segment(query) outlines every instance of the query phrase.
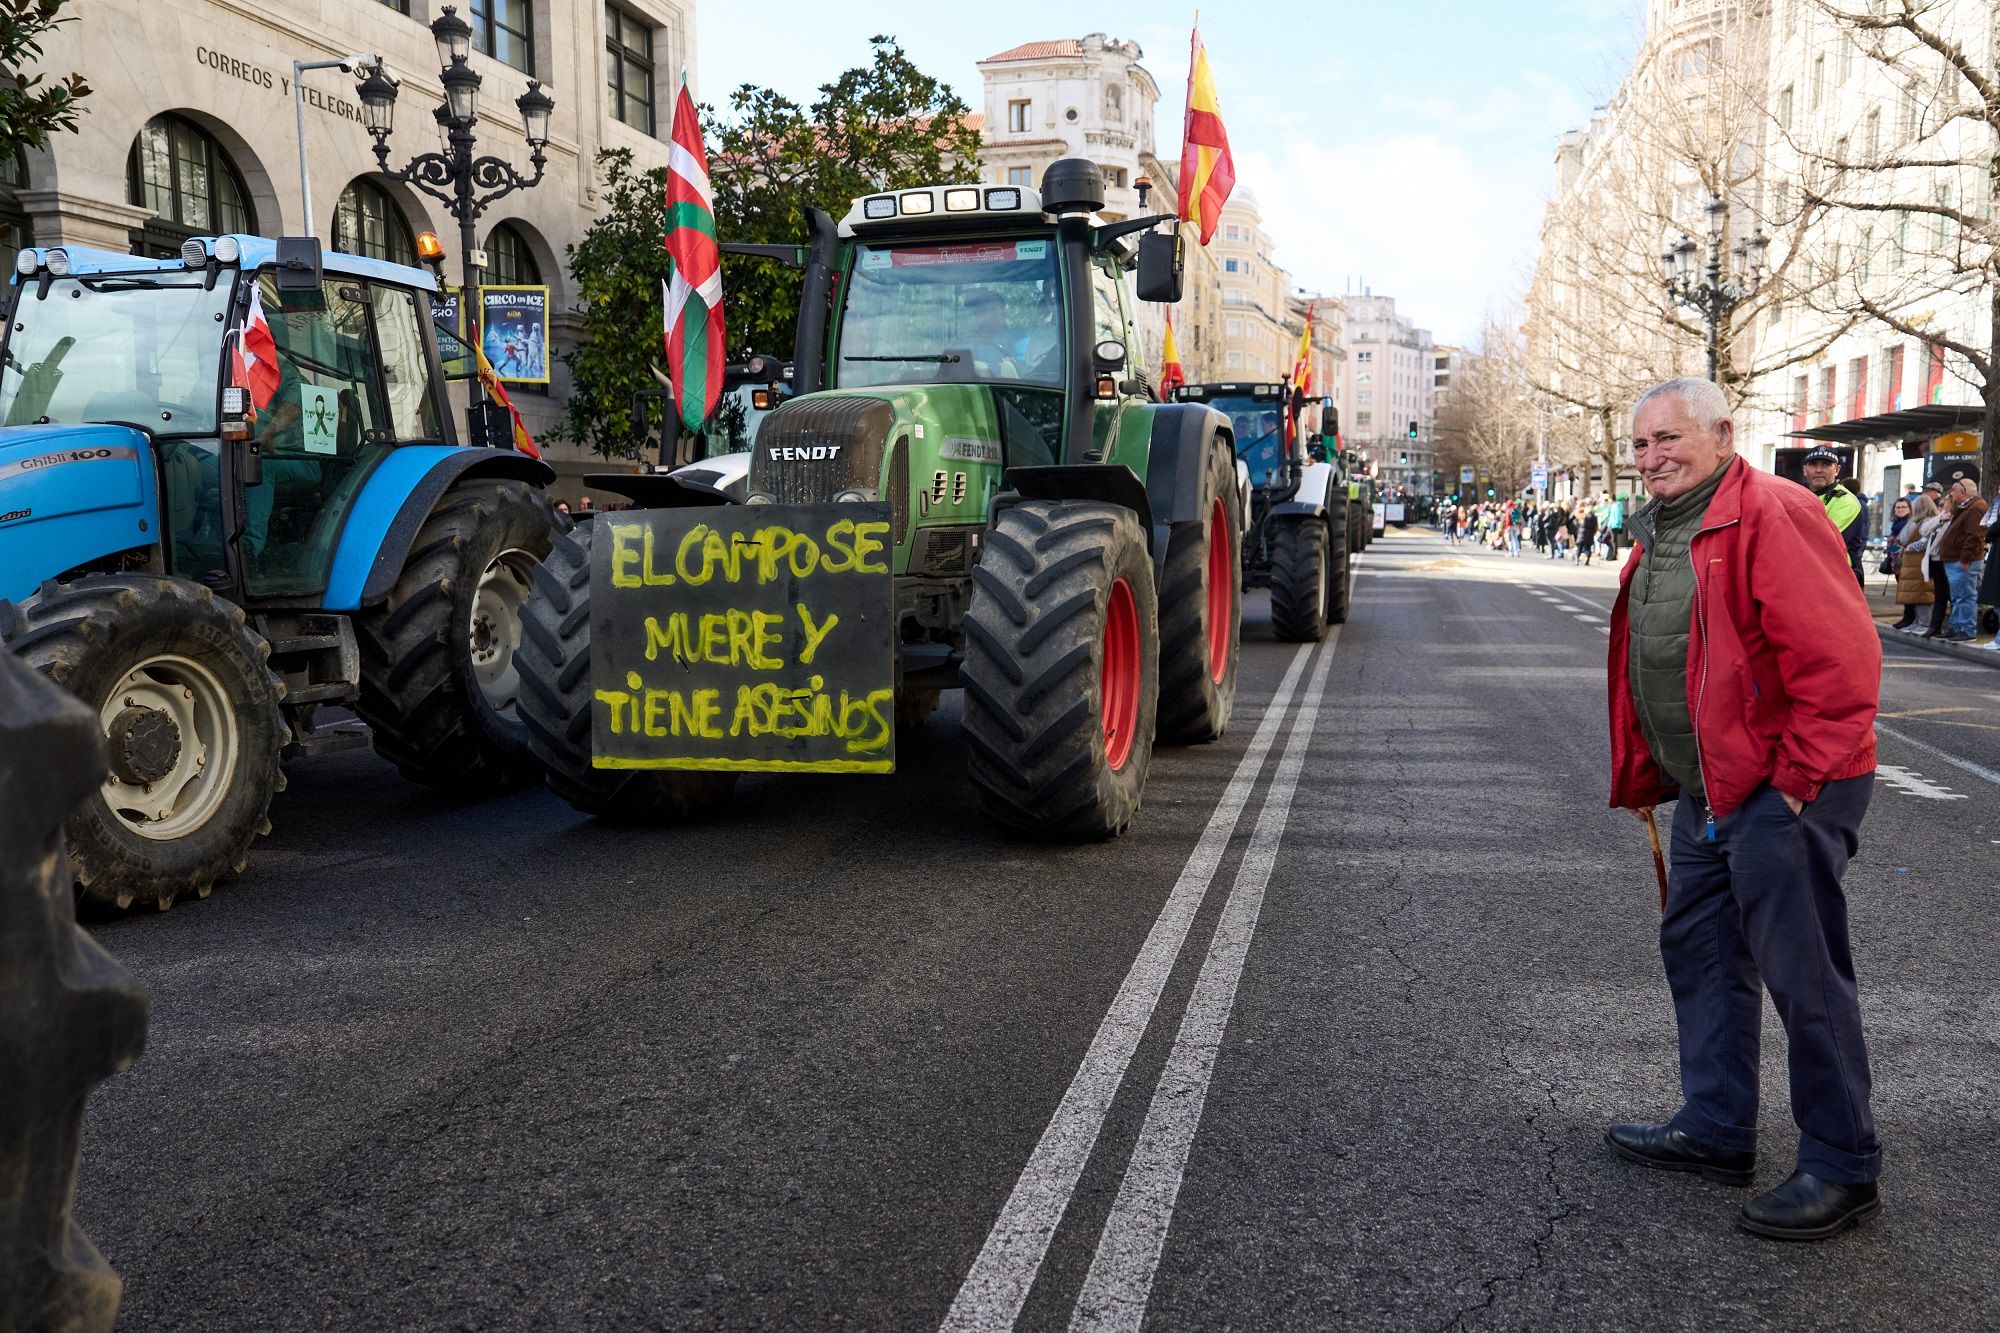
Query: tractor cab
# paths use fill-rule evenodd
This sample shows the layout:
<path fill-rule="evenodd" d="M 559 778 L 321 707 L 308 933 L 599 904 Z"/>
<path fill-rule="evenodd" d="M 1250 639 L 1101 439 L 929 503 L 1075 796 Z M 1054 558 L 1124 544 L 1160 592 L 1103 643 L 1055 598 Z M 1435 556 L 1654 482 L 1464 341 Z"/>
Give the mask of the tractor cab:
<path fill-rule="evenodd" d="M 31 510 L 0 528 L 0 598 L 31 592 L 30 567 L 45 563 L 12 558 L 52 538 L 76 556 L 69 566 L 158 546 L 151 564 L 244 602 L 316 598 L 327 589 L 339 538 L 368 478 L 399 446 L 453 444 L 428 302 L 436 283 L 427 272 L 354 256 L 320 256 L 317 243 L 225 236 L 189 241 L 176 259 L 152 259 L 73 247 L 22 251 L 18 257 L 0 376 L 0 454 L 40 461 L 79 431 L 98 441 L 110 426 L 123 443 L 45 466 L 32 495 L 9 492 L 10 507 Z M 94 509 L 101 513 L 86 529 L 68 521 Z"/>
<path fill-rule="evenodd" d="M 1176 400 L 1203 403 L 1223 413 L 1231 420 L 1237 455 L 1247 468 L 1251 487 L 1260 493 L 1283 489 L 1295 482 L 1298 469 L 1287 443 L 1287 390 L 1281 382 L 1225 382 L 1179 386 L 1174 393 Z"/>

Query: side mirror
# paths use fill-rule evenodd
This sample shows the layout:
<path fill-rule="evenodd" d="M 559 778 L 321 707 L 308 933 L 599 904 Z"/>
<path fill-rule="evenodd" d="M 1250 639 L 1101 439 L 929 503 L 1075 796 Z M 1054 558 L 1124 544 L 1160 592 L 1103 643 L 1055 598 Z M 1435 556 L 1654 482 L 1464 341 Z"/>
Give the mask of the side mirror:
<path fill-rule="evenodd" d="M 1127 349 L 1121 341 L 1108 339 L 1095 344 L 1093 351 L 1096 367 L 1101 372 L 1115 372 L 1123 367 L 1126 359 Z"/>
<path fill-rule="evenodd" d="M 321 285 L 323 264 L 321 242 L 316 236 L 282 237 L 277 240 L 275 255 L 276 284 L 279 291 L 317 291 Z"/>
<path fill-rule="evenodd" d="M 1181 237 L 1177 228 L 1169 232 L 1148 232 L 1139 239 L 1136 293 L 1139 300 L 1156 303 L 1175 303 L 1182 300 L 1184 261 Z"/>

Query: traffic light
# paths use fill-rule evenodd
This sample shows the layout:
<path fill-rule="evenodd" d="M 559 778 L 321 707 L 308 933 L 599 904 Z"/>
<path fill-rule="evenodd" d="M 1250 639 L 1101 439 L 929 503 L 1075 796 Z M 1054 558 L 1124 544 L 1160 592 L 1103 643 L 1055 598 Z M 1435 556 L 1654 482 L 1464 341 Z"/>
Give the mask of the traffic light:
<path fill-rule="evenodd" d="M 1401 451 L 1399 454 L 1399 463 L 1406 466 L 1409 462 L 1409 456 L 1407 451 Z"/>
<path fill-rule="evenodd" d="M 1407 437 L 1414 442 L 1418 437 L 1418 424 L 1415 420 L 1411 420 L 1408 425 Z"/>
<path fill-rule="evenodd" d="M 1495 498 L 1495 491 L 1492 486 L 1487 487 L 1485 492 L 1486 496 L 1489 500 Z"/>

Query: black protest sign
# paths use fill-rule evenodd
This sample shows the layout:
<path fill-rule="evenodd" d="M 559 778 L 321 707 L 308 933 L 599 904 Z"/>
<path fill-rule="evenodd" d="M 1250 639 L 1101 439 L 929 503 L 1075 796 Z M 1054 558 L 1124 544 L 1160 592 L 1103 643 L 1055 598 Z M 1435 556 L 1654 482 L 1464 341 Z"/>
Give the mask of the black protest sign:
<path fill-rule="evenodd" d="M 894 679 L 892 544 L 888 504 L 842 504 L 827 506 L 748 505 L 607 513 L 594 520 L 590 606 L 593 762 L 597 768 L 886 773 L 894 769 Z"/>

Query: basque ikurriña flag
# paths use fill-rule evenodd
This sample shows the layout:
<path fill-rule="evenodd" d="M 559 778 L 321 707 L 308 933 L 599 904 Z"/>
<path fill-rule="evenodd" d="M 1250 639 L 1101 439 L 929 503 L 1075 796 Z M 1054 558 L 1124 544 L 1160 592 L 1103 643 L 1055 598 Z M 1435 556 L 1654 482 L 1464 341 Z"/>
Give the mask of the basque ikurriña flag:
<path fill-rule="evenodd" d="M 1179 175 L 1178 218 L 1195 224 L 1200 245 L 1207 245 L 1218 227 L 1222 208 L 1232 191 L 1236 178 L 1227 136 L 1220 115 L 1214 83 L 1197 27 L 1191 38 L 1191 60 L 1184 127 L 1184 138 Z"/>
<path fill-rule="evenodd" d="M 664 286 L 665 308 L 664 335 L 667 360 L 682 423 L 691 431 L 698 431 L 716 407 L 723 386 L 724 342 L 720 256 L 714 221 L 712 197 L 698 115 L 684 73 L 672 120 L 664 244 L 672 263 L 671 277 Z"/>
<path fill-rule="evenodd" d="M 1166 318 L 1166 322 L 1163 346 L 1163 361 L 1158 392 L 1162 400 L 1169 398 L 1175 389 L 1186 383 L 1184 369 L 1179 357 L 1170 312 Z"/>

